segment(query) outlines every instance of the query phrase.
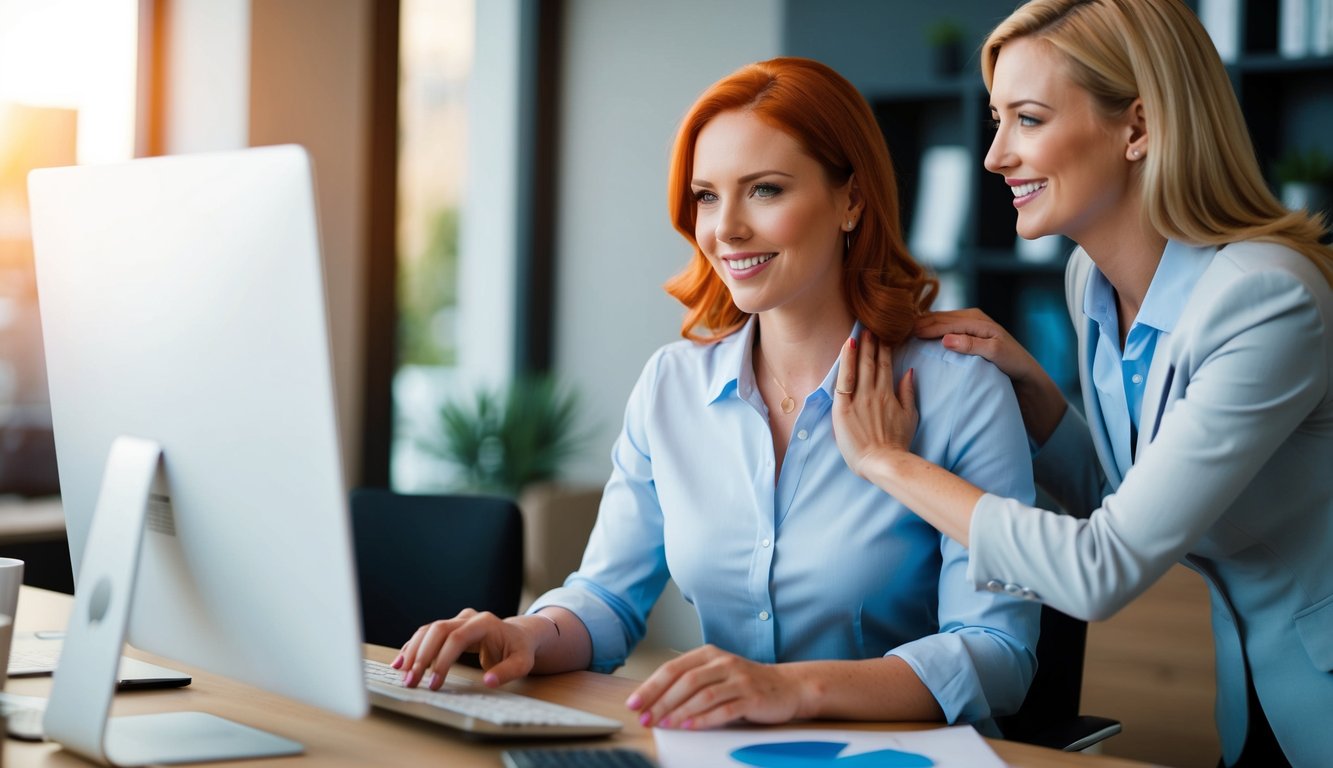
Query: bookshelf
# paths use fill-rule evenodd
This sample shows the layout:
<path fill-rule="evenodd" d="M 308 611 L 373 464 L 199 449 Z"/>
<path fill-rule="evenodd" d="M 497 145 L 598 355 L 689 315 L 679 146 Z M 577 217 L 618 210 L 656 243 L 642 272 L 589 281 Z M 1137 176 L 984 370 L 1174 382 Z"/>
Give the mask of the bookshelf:
<path fill-rule="evenodd" d="M 977 51 L 986 34 L 1014 6 L 989 0 L 936 0 L 927 4 L 897 4 L 844 0 L 832 14 L 828 5 L 817 0 L 788 0 L 785 5 L 784 50 L 789 54 L 820 59 L 848 77 L 870 101 L 890 149 L 898 176 L 904 229 L 910 241 L 921 184 L 921 157 L 929 148 L 944 145 L 963 146 L 972 159 L 973 174 L 950 199 L 968 207 L 955 258 L 935 269 L 949 288 L 944 301 L 981 308 L 1008 329 L 1043 364 L 1074 402 L 1078 402 L 1074 336 L 1063 300 L 1063 270 L 1072 242 L 1063 240 L 1049 261 L 1022 260 L 1016 252 L 1012 195 L 997 176 L 981 165 L 990 143 L 988 96 L 979 74 Z M 1258 159 L 1276 192 L 1272 166 L 1288 149 L 1317 149 L 1333 157 L 1333 55 L 1282 56 L 1279 52 L 1279 26 L 1275 1 L 1231 0 L 1237 30 L 1236 55 L 1227 67 L 1254 141 Z M 944 17 L 964 27 L 971 55 L 960 76 L 937 73 L 931 66 L 925 30 Z"/>

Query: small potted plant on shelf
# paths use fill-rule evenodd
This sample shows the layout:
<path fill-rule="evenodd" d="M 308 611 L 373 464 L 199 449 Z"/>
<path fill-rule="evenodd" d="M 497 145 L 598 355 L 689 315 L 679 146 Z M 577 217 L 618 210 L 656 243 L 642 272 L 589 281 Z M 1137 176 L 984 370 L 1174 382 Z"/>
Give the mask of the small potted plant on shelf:
<path fill-rule="evenodd" d="M 964 28 L 952 18 L 941 18 L 927 27 L 926 38 L 931 48 L 934 70 L 939 76 L 952 77 L 957 75 L 962 71 Z"/>
<path fill-rule="evenodd" d="M 1293 210 L 1305 210 L 1311 213 L 1329 213 L 1333 208 L 1333 161 L 1319 149 L 1311 148 L 1306 150 L 1293 149 L 1284 154 L 1274 168 L 1274 175 L 1279 185 L 1279 193 L 1284 206 Z"/>

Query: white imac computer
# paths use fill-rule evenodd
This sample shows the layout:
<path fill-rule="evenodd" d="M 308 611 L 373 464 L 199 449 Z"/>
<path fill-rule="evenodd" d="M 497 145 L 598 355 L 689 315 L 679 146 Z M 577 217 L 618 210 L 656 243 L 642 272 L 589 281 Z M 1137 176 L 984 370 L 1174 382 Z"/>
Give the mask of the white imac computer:
<path fill-rule="evenodd" d="M 76 580 L 74 607 L 44 720 L 47 737 L 94 761 L 117 765 L 191 762 L 301 752 L 296 742 L 201 712 L 107 717 L 123 643 L 356 718 L 367 712 L 356 584 L 337 429 L 323 280 L 310 161 L 301 147 L 285 146 L 36 171 L 30 175 L 32 233 L 61 489 Z"/>

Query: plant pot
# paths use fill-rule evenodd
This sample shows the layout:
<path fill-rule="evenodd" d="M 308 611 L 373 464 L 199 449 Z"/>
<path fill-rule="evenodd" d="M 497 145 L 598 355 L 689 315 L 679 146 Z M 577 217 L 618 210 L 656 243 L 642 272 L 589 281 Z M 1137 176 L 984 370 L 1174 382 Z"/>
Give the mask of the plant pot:
<path fill-rule="evenodd" d="M 936 74 L 945 78 L 951 78 L 960 74 L 962 69 L 963 54 L 961 44 L 957 42 L 935 44 L 932 48 L 933 67 Z"/>

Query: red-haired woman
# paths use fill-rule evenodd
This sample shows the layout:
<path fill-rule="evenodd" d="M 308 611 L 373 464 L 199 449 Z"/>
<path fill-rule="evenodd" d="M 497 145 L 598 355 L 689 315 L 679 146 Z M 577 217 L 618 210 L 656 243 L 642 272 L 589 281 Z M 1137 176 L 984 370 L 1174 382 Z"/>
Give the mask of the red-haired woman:
<path fill-rule="evenodd" d="M 436 686 L 462 651 L 480 652 L 488 684 L 497 685 L 533 672 L 616 668 L 644 634 L 646 617 L 670 576 L 697 610 L 707 645 L 665 663 L 626 702 L 645 725 L 704 729 L 739 719 L 773 724 L 799 718 L 966 721 L 982 725 L 1019 707 L 1033 674 L 1039 606 L 1020 597 L 976 591 L 968 580 L 966 551 L 848 469 L 833 439 L 831 409 L 840 347 L 863 328 L 898 346 L 899 375 L 911 366 L 924 384 L 916 451 L 995 493 L 1030 498 L 1034 493 L 1023 425 L 1009 381 L 987 362 L 909 338 L 915 320 L 934 296 L 935 284 L 905 252 L 899 227 L 894 176 L 885 144 L 867 103 L 845 79 L 817 61 L 788 58 L 748 65 L 710 87 L 688 113 L 676 139 L 669 180 L 670 214 L 694 250 L 690 264 L 666 288 L 688 308 L 681 341 L 665 346 L 650 358 L 629 400 L 597 522 L 581 567 L 563 586 L 539 598 L 527 615 L 505 619 L 469 612 L 422 627 L 395 661 L 409 683 Z"/>

